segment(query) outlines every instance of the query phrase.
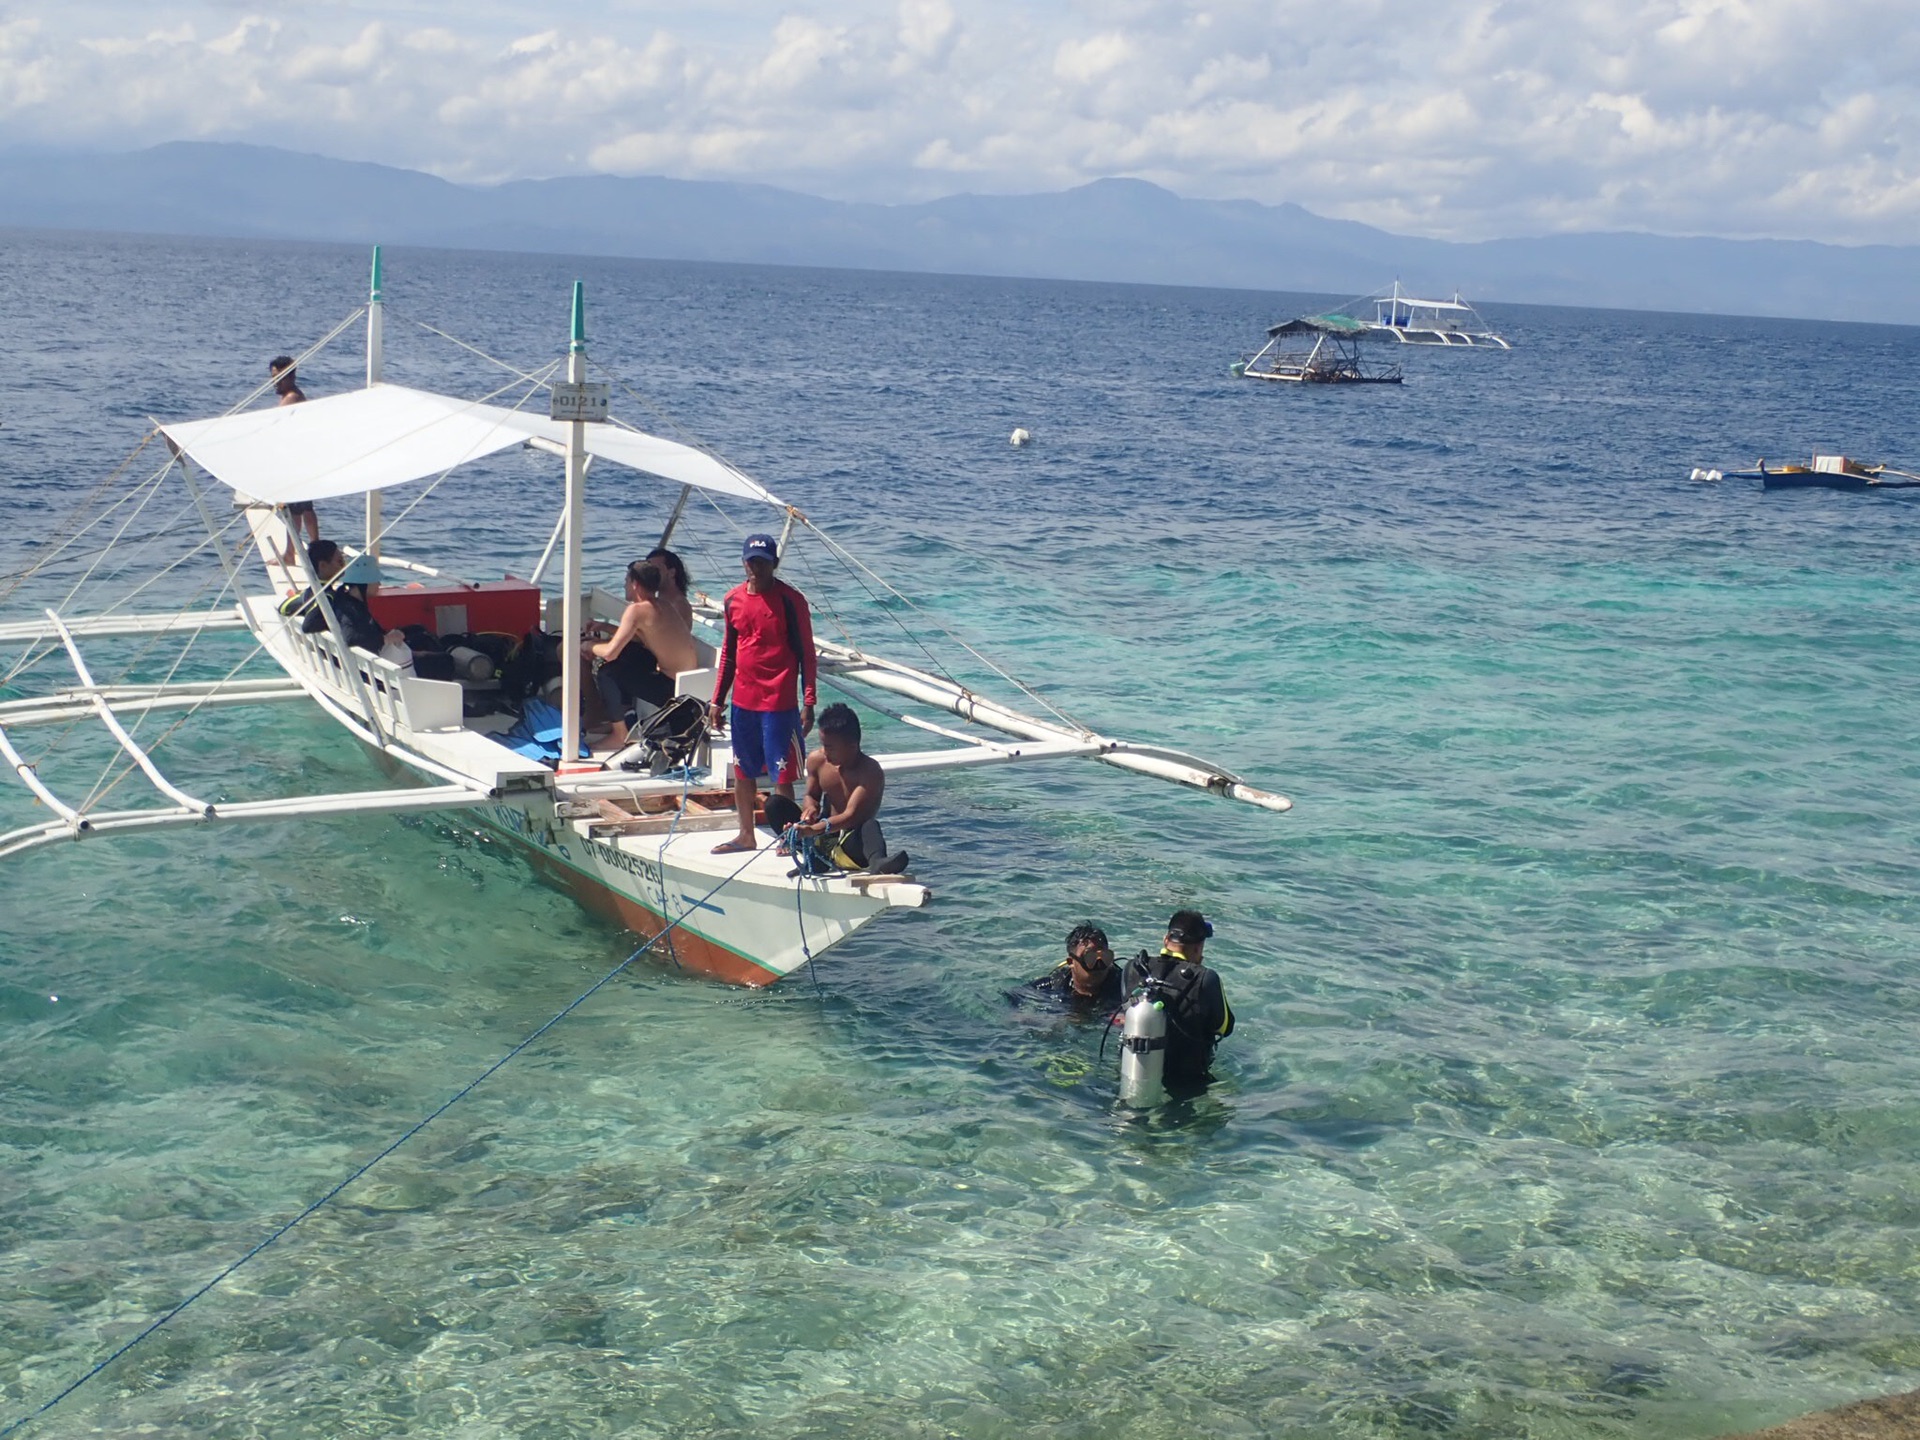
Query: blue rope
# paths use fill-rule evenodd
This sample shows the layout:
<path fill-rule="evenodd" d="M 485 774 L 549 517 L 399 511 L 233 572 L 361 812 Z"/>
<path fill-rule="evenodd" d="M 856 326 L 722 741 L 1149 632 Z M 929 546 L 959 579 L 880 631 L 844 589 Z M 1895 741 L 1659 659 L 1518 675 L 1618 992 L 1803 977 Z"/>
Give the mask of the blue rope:
<path fill-rule="evenodd" d="M 782 833 L 781 841 L 796 863 L 796 868 L 801 876 L 828 873 L 820 868 L 820 861 L 818 840 L 813 835 L 801 833 L 799 825 L 790 826 Z"/>
<path fill-rule="evenodd" d="M 693 767 L 689 764 L 680 767 L 679 775 L 682 785 L 679 805 L 662 840 L 656 859 L 658 870 L 658 886 L 661 902 L 661 918 L 665 920 L 669 903 L 665 882 L 665 852 L 677 831 L 678 822 L 684 816 L 693 778 Z M 677 954 L 677 948 L 670 944 L 666 947 L 668 955 L 678 969 L 685 969 Z M 678 922 L 664 927 L 651 943 L 665 937 Z M 736 868 L 734 876 L 741 872 Z"/>
<path fill-rule="evenodd" d="M 787 828 L 782 838 L 796 864 L 794 874 L 797 929 L 810 978 L 818 993 L 821 987 L 805 932 L 802 880 L 815 872 L 816 843 L 812 835 L 802 835 L 797 824 Z"/>
<path fill-rule="evenodd" d="M 740 874 L 756 855 L 751 855 L 654 936 L 452 1096 L 314 1202 L 40 1406 L 0 1428 L 0 1440 L 42 1416 L 166 1324 L 357 1181 L 473 1091 L 619 975 Z"/>

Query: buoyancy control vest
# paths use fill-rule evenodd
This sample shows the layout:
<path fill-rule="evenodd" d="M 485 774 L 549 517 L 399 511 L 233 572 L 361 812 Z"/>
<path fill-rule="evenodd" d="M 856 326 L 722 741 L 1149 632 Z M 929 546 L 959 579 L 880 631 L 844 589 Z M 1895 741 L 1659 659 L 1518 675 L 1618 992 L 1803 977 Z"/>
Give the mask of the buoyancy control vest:
<path fill-rule="evenodd" d="M 1166 950 L 1151 956 L 1143 950 L 1127 965 L 1126 986 L 1128 994 L 1151 987 L 1163 1003 L 1168 1020 L 1166 1074 L 1173 1079 L 1196 1079 L 1207 1075 L 1217 1041 L 1232 1032 L 1235 1023 L 1217 974 L 1204 965 Z"/>

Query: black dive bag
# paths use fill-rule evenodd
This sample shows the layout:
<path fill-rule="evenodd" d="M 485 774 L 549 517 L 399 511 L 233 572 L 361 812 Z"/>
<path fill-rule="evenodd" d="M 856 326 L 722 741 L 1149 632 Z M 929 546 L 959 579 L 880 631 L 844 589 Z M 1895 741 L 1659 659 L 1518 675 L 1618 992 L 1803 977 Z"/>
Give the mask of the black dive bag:
<path fill-rule="evenodd" d="M 622 761 L 622 769 L 632 771 L 646 769 L 655 774 L 689 763 L 707 735 L 707 706 L 694 696 L 680 694 L 651 715 L 631 737 L 642 749 L 642 755 Z"/>

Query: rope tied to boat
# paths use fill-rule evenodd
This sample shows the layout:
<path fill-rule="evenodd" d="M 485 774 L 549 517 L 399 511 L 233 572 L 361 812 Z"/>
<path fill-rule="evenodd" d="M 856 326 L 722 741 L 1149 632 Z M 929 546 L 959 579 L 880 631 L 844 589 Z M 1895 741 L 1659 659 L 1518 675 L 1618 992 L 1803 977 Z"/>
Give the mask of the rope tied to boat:
<path fill-rule="evenodd" d="M 806 935 L 803 900 L 805 879 L 818 872 L 818 847 L 814 836 L 803 834 L 797 822 L 785 828 L 779 842 L 796 863 L 789 876 L 795 881 L 794 892 L 797 930 L 809 977 L 818 993 L 820 986 L 813 955 Z"/>
<path fill-rule="evenodd" d="M 325 1193 L 34 1410 L 0 1427 L 0 1440 L 4 1440 L 48 1412 L 163 1327 L 358 1181 L 527 1049 L 646 954 L 723 888 L 732 883 L 755 858 L 755 851 L 647 941 L 436 1108 Z"/>

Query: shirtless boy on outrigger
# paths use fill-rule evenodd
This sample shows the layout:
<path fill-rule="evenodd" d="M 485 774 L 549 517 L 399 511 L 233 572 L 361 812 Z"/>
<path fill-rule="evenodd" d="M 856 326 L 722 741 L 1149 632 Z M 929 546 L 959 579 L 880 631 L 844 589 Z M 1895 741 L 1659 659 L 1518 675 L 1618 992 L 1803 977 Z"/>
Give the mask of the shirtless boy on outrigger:
<path fill-rule="evenodd" d="M 802 835 L 821 836 L 820 851 L 842 869 L 865 870 L 887 853 L 877 818 L 884 794 L 886 780 L 881 765 L 861 749 L 861 725 L 855 712 L 842 702 L 827 706 L 818 717 L 821 745 L 807 756 L 807 795 L 797 827 Z"/>

